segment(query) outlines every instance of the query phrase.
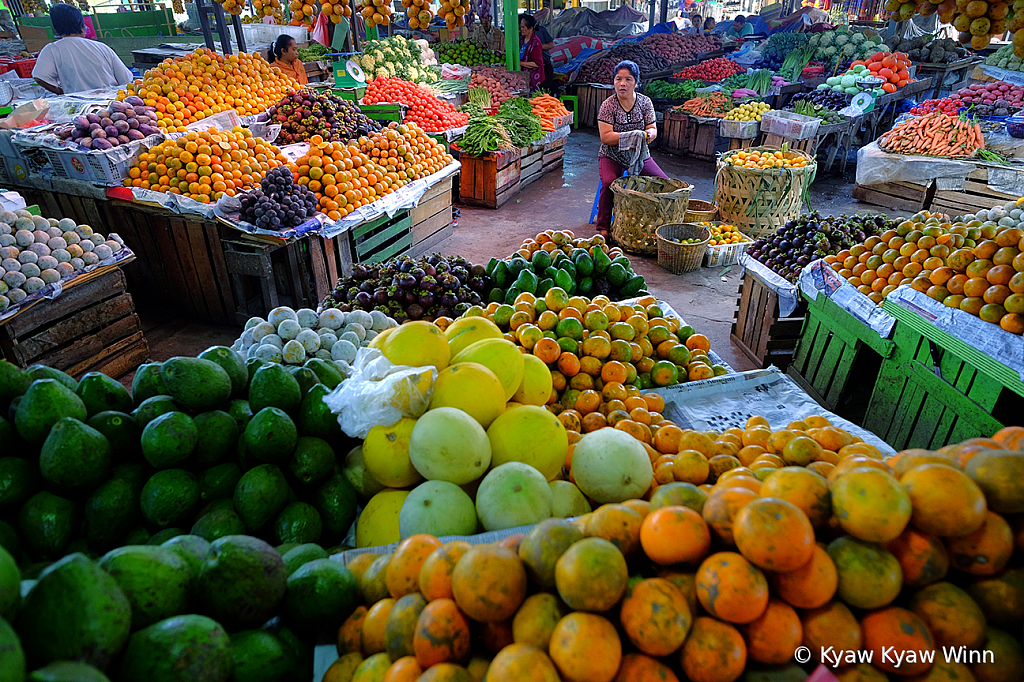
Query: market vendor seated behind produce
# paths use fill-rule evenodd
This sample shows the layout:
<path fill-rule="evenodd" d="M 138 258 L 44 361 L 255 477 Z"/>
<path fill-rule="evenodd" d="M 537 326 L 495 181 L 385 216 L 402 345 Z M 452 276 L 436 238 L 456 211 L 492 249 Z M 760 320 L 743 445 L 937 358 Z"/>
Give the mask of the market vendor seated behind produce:
<path fill-rule="evenodd" d="M 731 26 L 725 33 L 726 37 L 737 38 L 742 38 L 753 34 L 754 30 L 752 25 L 746 21 L 746 18 L 742 15 L 737 15 L 734 19 Z"/>
<path fill-rule="evenodd" d="M 290 35 L 280 34 L 268 52 L 268 63 L 290 76 L 300 84 L 305 85 L 309 83 L 304 64 L 298 59 L 298 50 L 296 41 Z"/>
<path fill-rule="evenodd" d="M 84 21 L 82 13 L 78 8 L 65 4 L 56 4 L 51 7 L 49 14 L 57 40 L 43 47 L 33 68 L 32 76 L 39 85 L 56 94 L 64 94 L 104 88 L 116 88 L 132 81 L 135 77 L 110 47 L 96 40 L 84 38 Z"/>
<path fill-rule="evenodd" d="M 500 54 L 504 54 L 505 50 L 505 37 L 502 29 L 492 25 L 492 19 L 489 14 L 481 17 L 479 21 L 473 30 L 470 38 L 479 44 L 491 50 Z"/>
<path fill-rule="evenodd" d="M 599 154 L 599 173 L 601 182 L 596 229 L 606 237 L 611 224 L 613 195 L 610 188 L 613 181 L 621 177 L 631 164 L 638 170 L 636 174 L 668 178 L 650 156 L 646 144 L 654 141 L 657 135 L 656 116 L 651 98 L 637 92 L 640 84 L 638 65 L 632 61 L 624 60 L 615 67 L 613 79 L 614 95 L 606 99 L 600 107 L 597 119 L 601 142 Z M 623 149 L 620 143 L 624 137 L 640 144 L 639 156 L 629 149 Z"/>

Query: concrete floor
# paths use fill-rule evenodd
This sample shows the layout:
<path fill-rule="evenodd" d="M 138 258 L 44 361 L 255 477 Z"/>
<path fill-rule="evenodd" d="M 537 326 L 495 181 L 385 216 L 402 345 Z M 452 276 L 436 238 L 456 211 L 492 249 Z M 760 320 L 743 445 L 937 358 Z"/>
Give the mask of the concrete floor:
<path fill-rule="evenodd" d="M 541 177 L 498 211 L 460 206 L 461 216 L 452 236 L 438 248 L 444 254 L 460 254 L 475 262 L 486 263 L 491 256 L 506 256 L 519 248 L 523 240 L 547 229 L 570 229 L 578 236 L 595 234 L 594 226 L 588 223 L 597 187 L 597 151 L 600 144 L 595 130 L 574 130 L 567 141 L 563 170 Z M 740 276 L 739 267 L 705 268 L 682 275 L 672 275 L 657 265 L 656 259 L 630 255 L 637 273 L 645 276 L 650 292 L 671 305 L 688 323 L 711 339 L 713 349 L 738 372 L 754 368 L 750 360 L 732 345 L 729 335 L 736 305 Z M 213 344 L 231 345 L 241 329 L 196 323 L 156 311 L 144 310 L 140 313 L 153 360 L 163 360 L 176 355 L 195 355 Z M 879 209 L 855 202 L 850 196 L 853 185 L 854 167 L 850 165 L 845 176 L 827 175 L 818 178 L 810 190 L 812 207 L 826 214 L 875 212 Z M 654 151 L 654 158 L 666 174 L 694 184 L 693 199 L 711 200 L 713 193 L 715 164 Z"/>

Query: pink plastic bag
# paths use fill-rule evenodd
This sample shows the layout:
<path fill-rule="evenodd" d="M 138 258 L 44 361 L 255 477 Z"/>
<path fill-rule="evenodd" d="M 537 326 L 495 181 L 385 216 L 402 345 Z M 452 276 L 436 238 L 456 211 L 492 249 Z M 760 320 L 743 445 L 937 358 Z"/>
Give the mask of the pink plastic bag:
<path fill-rule="evenodd" d="M 321 12 L 318 16 L 310 35 L 311 39 L 322 45 L 329 45 L 328 24 L 329 23 L 326 15 Z"/>
<path fill-rule="evenodd" d="M 97 34 L 93 25 L 91 16 L 87 15 L 83 17 L 84 21 L 84 31 L 83 36 L 88 39 L 97 39 Z"/>

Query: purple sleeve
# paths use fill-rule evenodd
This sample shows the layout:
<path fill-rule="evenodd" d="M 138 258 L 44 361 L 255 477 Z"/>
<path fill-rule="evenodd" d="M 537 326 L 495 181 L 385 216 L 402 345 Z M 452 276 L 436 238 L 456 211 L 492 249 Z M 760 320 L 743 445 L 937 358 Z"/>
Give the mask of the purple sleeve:
<path fill-rule="evenodd" d="M 649 126 L 656 123 L 656 113 L 654 109 L 652 100 L 648 96 L 643 96 L 642 106 L 642 110 L 645 126 Z"/>
<path fill-rule="evenodd" d="M 540 40 L 535 35 L 530 41 L 527 47 L 527 57 L 526 61 L 532 62 L 536 64 L 543 64 L 543 50 Z"/>
<path fill-rule="evenodd" d="M 597 118 L 598 121 L 614 125 L 615 122 L 613 96 L 608 98 L 601 104 Z"/>

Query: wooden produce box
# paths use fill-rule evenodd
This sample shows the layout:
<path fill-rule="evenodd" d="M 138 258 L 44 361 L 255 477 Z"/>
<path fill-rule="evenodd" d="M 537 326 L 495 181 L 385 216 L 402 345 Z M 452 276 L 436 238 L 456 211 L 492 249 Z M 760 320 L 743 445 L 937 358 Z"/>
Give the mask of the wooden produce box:
<path fill-rule="evenodd" d="M 0 346 L 4 358 L 22 368 L 32 364 L 42 364 L 59 369 L 77 378 L 88 372 L 100 371 L 116 379 L 134 370 L 149 357 L 149 348 L 140 325 L 131 294 L 127 292 L 126 277 L 119 268 L 91 280 L 68 288 L 54 300 L 44 300 L 0 324 Z"/>
<path fill-rule="evenodd" d="M 541 176 L 543 168 L 543 158 L 545 154 L 545 145 L 530 145 L 532 146 L 520 149 L 521 159 L 520 163 L 521 169 L 521 175 L 520 184 L 521 188 L 526 186 Z"/>
<path fill-rule="evenodd" d="M 951 217 L 976 213 L 983 209 L 987 210 L 994 206 L 1016 201 L 1020 197 L 1020 193 L 1012 194 L 998 191 L 989 186 L 989 174 L 1010 174 L 1024 181 L 1024 171 L 987 164 L 980 164 L 968 175 L 961 190 L 959 180 L 942 178 L 935 180 L 935 191 L 931 206 L 932 211 L 947 214 Z"/>
<path fill-rule="evenodd" d="M 806 306 L 802 299 L 796 310 L 787 317 L 780 317 L 778 295 L 748 268 L 741 280 L 737 308 L 731 330 L 731 339 L 747 357 L 759 367 L 764 368 L 774 365 L 783 371 L 790 365 L 804 321 Z"/>
<path fill-rule="evenodd" d="M 593 128 L 597 126 L 597 117 L 601 104 L 610 96 L 615 94 L 611 86 L 600 86 L 592 84 L 578 85 L 575 93 L 578 98 L 579 106 L 579 122 L 581 126 Z"/>
<path fill-rule="evenodd" d="M 409 210 L 412 227 L 412 256 L 418 256 L 434 252 L 442 242 L 454 233 L 452 201 L 453 179 L 449 177 L 430 188 L 421 198 L 417 206 Z"/>
<path fill-rule="evenodd" d="M 488 153 L 480 157 L 475 157 L 461 153 L 459 159 L 461 163 L 460 202 L 467 205 L 497 209 L 519 192 L 521 177 L 521 162 L 520 149 L 511 150 Z"/>
<path fill-rule="evenodd" d="M 719 119 L 700 119 L 691 117 L 689 128 L 689 145 L 688 154 L 700 160 L 714 160 L 718 151 L 726 151 L 728 147 L 727 138 L 721 138 L 718 134 Z"/>
<path fill-rule="evenodd" d="M 684 113 L 676 111 L 669 111 L 664 114 L 663 125 L 663 131 L 659 138 L 661 149 L 668 153 L 680 155 L 687 153 L 689 146 L 688 139 L 689 117 Z"/>
<path fill-rule="evenodd" d="M 867 185 L 855 185 L 852 194 L 853 198 L 865 203 L 890 209 L 917 212 L 931 207 L 935 193 L 935 181 L 931 180 L 925 185 L 907 182 L 890 182 Z"/>

